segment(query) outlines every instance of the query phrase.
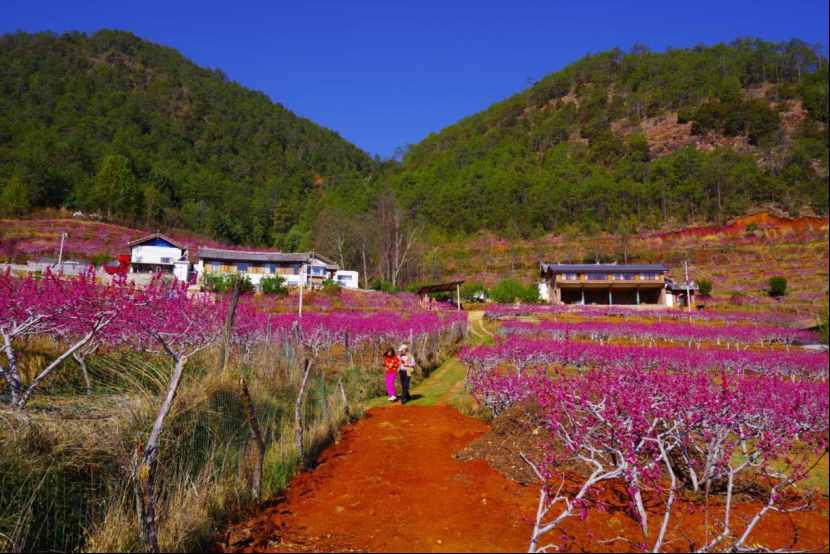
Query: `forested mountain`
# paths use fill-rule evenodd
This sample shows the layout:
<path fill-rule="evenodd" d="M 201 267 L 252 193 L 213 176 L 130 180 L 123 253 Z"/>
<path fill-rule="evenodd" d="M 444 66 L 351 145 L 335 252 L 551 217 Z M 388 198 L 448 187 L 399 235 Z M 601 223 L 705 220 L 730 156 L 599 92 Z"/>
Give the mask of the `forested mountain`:
<path fill-rule="evenodd" d="M 200 69 L 175 51 L 115 30 L 92 34 L 14 34 L 0 37 L 0 214 L 22 215 L 42 207 L 67 206 L 144 227 L 182 227 L 235 243 L 262 246 L 316 248 L 368 277 L 397 283 L 440 273 L 441 259 L 434 242 L 485 229 L 510 237 L 569 231 L 626 233 L 688 222 L 720 222 L 756 206 L 773 206 L 791 213 L 828 212 L 828 65 L 820 49 L 796 40 L 779 44 L 750 39 L 719 45 L 654 53 L 643 46 L 591 55 L 541 79 L 537 84 L 410 147 L 401 163 L 379 163 L 335 134 L 295 115 L 262 95 L 229 81 L 219 70 Z"/>
<path fill-rule="evenodd" d="M 348 188 L 377 170 L 377 164 L 366 154 L 334 133 L 294 114 L 268 98 L 228 80 L 221 71 L 199 68 L 174 50 L 145 41 L 129 33 L 105 30 L 92 34 L 13 34 L 0 37 L 0 213 L 19 215 L 36 208 L 64 206 L 88 211 L 129 223 L 184 227 L 226 240 L 257 245 L 295 246 L 311 226 L 319 196 L 329 189 Z"/>
<path fill-rule="evenodd" d="M 772 204 L 789 212 L 812 211 L 827 213 L 828 122 L 827 59 L 818 49 L 796 40 L 780 44 L 748 39 L 726 44 L 654 53 L 639 44 L 629 52 L 615 50 L 588 56 L 558 72 L 546 76 L 530 88 L 431 136 L 409 149 L 393 184 L 400 200 L 413 211 L 417 219 L 451 232 L 469 232 L 481 229 L 528 235 L 568 228 L 616 230 L 695 221 L 719 221 L 755 205 Z"/>

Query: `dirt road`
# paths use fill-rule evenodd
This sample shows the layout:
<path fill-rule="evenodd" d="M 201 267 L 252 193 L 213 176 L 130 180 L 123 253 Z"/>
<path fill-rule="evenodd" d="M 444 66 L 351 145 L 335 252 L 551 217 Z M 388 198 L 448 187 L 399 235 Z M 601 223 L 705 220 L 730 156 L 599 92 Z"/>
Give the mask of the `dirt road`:
<path fill-rule="evenodd" d="M 256 518 L 232 529 L 228 537 L 232 551 L 406 551 L 526 551 L 537 494 L 536 488 L 522 486 L 506 478 L 481 460 L 459 461 L 452 456 L 488 429 L 487 424 L 444 406 L 394 406 L 371 409 L 365 418 L 346 428 L 340 441 L 324 452 L 317 468 L 300 475 L 292 481 L 284 499 L 277 500 Z"/>

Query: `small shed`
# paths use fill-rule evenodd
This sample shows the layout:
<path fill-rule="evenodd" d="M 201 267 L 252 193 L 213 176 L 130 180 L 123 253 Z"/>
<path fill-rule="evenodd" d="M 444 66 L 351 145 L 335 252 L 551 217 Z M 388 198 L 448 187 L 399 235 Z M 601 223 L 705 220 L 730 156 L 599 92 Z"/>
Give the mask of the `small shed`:
<path fill-rule="evenodd" d="M 432 284 L 423 286 L 416 291 L 416 294 L 421 297 L 423 301 L 427 302 L 429 297 L 428 295 L 432 293 L 445 292 L 455 292 L 456 298 L 456 305 L 458 310 L 461 310 L 460 293 L 460 286 L 466 281 L 462 280 L 456 280 L 444 283 Z"/>

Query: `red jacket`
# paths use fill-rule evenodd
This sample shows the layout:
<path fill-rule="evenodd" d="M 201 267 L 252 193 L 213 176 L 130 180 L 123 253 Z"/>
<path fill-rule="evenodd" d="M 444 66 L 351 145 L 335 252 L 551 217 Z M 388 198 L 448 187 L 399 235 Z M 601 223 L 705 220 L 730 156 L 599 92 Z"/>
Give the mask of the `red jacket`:
<path fill-rule="evenodd" d="M 400 359 L 396 356 L 392 356 L 390 357 L 384 356 L 384 363 L 387 373 L 394 373 L 398 371 L 400 364 Z"/>

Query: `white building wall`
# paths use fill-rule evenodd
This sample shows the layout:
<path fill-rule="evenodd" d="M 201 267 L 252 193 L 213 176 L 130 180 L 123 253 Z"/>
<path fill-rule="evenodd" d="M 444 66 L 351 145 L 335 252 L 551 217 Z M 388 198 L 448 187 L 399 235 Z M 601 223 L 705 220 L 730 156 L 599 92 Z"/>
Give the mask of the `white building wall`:
<path fill-rule="evenodd" d="M 345 270 L 338 270 L 335 274 L 335 281 L 344 288 L 355 289 L 359 288 L 359 274 L 357 271 Z"/>
<path fill-rule="evenodd" d="M 181 249 L 173 247 L 168 247 L 144 245 L 141 245 L 131 248 L 131 263 L 156 264 L 171 264 L 178 260 L 182 257 L 183 253 Z"/>
<path fill-rule="evenodd" d="M 537 284 L 539 296 L 540 299 L 545 302 L 550 302 L 550 291 L 548 283 L 544 281 L 542 281 Z"/>
<path fill-rule="evenodd" d="M 176 279 L 182 282 L 188 282 L 189 262 L 185 260 L 186 261 L 180 261 L 175 263 L 173 272 Z"/>

